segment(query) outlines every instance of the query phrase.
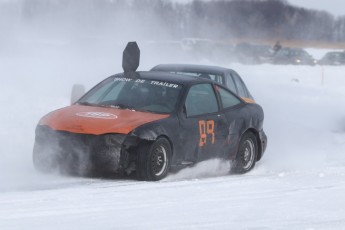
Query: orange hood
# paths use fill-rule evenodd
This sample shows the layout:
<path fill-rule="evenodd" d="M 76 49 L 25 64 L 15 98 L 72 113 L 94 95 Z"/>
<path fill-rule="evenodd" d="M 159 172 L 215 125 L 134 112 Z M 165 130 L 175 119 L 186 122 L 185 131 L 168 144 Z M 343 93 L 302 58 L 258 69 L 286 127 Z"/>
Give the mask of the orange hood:
<path fill-rule="evenodd" d="M 87 106 L 73 105 L 55 111 L 50 113 L 41 119 L 39 123 L 41 125 L 46 125 L 55 130 L 65 131 L 77 133 L 92 134 L 99 135 L 109 133 L 116 133 L 127 134 L 139 126 L 147 123 L 165 118 L 166 118 L 170 115 L 155 114 L 143 112 L 110 108 L 106 108 Z"/>

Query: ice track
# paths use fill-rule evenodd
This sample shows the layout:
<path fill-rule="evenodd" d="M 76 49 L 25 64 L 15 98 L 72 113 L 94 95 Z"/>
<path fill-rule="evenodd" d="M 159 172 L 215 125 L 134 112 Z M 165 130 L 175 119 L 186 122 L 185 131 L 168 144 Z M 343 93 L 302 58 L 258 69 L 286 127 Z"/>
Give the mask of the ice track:
<path fill-rule="evenodd" d="M 342 229 L 345 223 L 345 203 L 343 192 L 345 188 L 345 170 L 334 168 L 322 173 L 318 172 L 283 172 L 279 173 L 255 171 L 246 175 L 237 176 L 224 176 L 174 181 L 164 181 L 155 183 L 124 180 L 108 180 L 73 178 L 66 178 L 59 183 L 48 183 L 19 191 L 5 192 L 0 194 L 0 229 L 72 229 L 76 227 L 86 229 L 96 229 L 102 225 L 102 229 L 235 229 Z M 50 180 L 54 180 L 55 176 L 51 176 Z"/>

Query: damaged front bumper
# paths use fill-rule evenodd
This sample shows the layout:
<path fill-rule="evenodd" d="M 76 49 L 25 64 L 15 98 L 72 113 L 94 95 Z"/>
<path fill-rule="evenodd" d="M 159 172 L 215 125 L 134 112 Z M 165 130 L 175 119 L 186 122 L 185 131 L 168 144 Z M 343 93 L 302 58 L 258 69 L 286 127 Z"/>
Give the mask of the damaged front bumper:
<path fill-rule="evenodd" d="M 61 172 L 83 175 L 96 172 L 103 172 L 118 173 L 127 169 L 133 160 L 129 151 L 135 147 L 139 141 L 137 138 L 129 137 L 125 134 L 109 134 L 99 135 L 72 133 L 70 132 L 54 130 L 47 126 L 38 125 L 36 129 L 36 135 L 33 156 L 34 166 L 40 170 L 45 171 L 59 170 Z"/>

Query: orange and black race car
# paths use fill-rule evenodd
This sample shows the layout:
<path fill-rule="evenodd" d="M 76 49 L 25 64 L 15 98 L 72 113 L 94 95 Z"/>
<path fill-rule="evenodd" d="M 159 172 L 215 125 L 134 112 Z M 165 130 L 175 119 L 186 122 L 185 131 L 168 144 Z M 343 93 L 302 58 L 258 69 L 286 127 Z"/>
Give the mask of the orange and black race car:
<path fill-rule="evenodd" d="M 80 174 L 86 174 L 96 172 L 103 172 L 125 174 L 135 174 L 142 180 L 159 180 L 165 177 L 169 171 L 179 169 L 212 158 L 220 158 L 233 161 L 232 170 L 238 173 L 244 173 L 250 171 L 258 160 L 262 157 L 266 147 L 267 138 L 263 130 L 264 113 L 261 107 L 253 101 L 247 102 L 220 84 L 210 79 L 154 71 L 142 72 L 135 72 L 139 64 L 138 49 L 136 43 L 129 43 L 125 49 L 123 63 L 124 73 L 116 74 L 107 78 L 93 88 L 72 105 L 52 112 L 42 118 L 37 126 L 33 155 L 34 167 L 45 171 L 55 169 Z"/>

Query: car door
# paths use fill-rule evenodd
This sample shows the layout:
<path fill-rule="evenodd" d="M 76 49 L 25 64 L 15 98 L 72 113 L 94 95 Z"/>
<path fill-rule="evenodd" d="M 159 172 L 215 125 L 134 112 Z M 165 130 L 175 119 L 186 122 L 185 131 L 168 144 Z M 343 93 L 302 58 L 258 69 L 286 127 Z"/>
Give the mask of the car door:
<path fill-rule="evenodd" d="M 195 163 L 204 160 L 217 157 L 222 154 L 220 148 L 217 148 L 226 140 L 228 128 L 227 121 L 224 115 L 220 111 L 219 101 L 216 95 L 214 86 L 210 83 L 201 83 L 190 86 L 185 98 L 182 115 L 180 117 L 180 143 L 184 152 L 184 163 Z"/>
<path fill-rule="evenodd" d="M 226 139 L 219 148 L 221 148 L 224 155 L 221 155 L 222 158 L 230 159 L 234 157 L 237 151 L 237 147 L 240 140 L 241 135 L 247 126 L 245 121 L 248 114 L 245 109 L 244 103 L 240 99 L 227 89 L 217 86 L 217 92 L 219 96 L 223 113 L 227 121 L 228 126 L 226 131 L 227 135 Z"/>

